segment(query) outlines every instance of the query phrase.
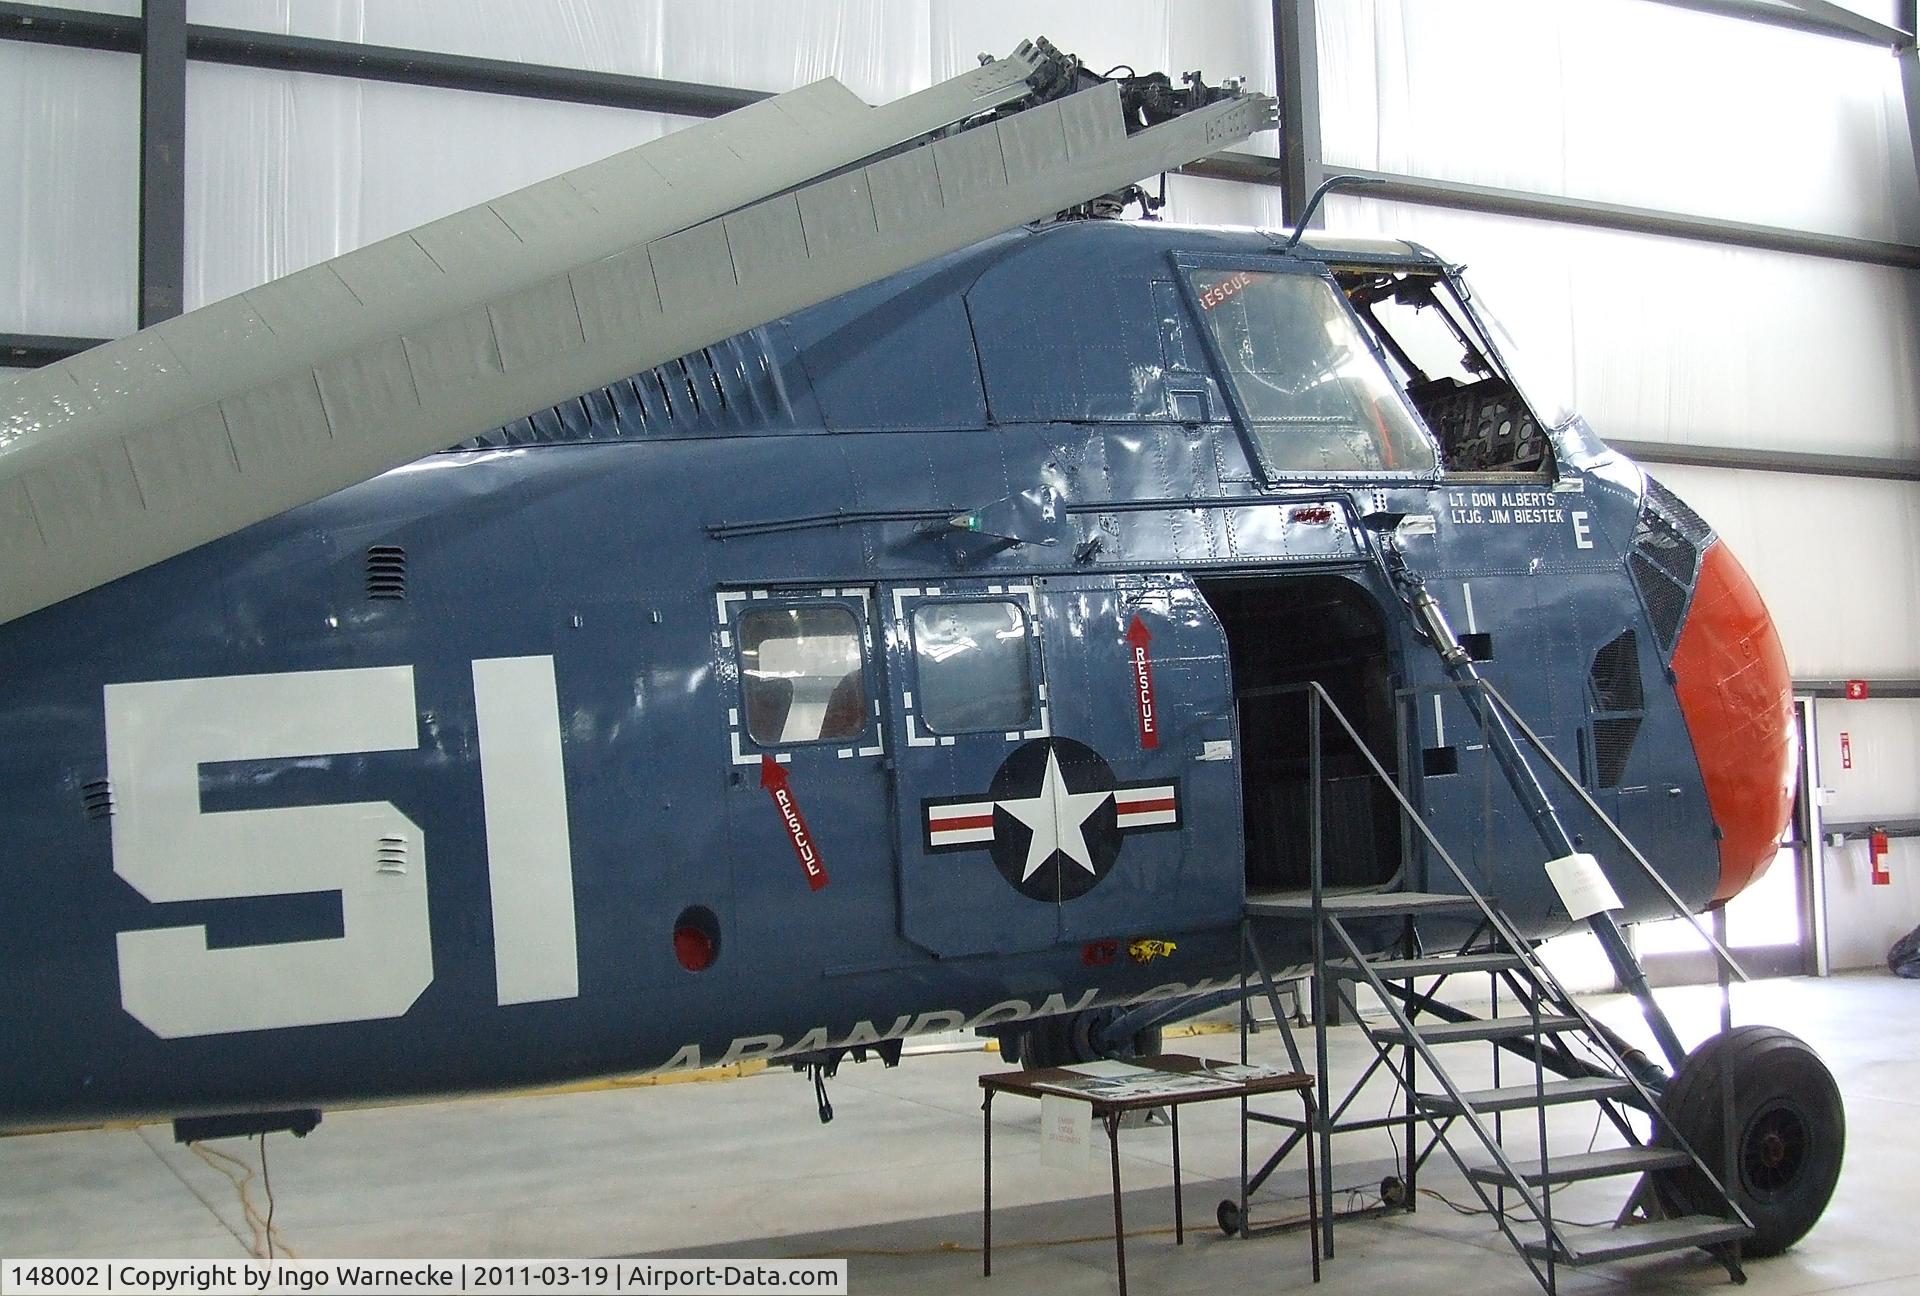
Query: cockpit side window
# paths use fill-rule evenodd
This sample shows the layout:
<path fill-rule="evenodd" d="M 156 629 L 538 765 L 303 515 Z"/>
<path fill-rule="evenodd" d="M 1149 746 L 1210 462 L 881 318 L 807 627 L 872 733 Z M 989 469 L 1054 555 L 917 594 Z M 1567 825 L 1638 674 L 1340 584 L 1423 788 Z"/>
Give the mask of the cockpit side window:
<path fill-rule="evenodd" d="M 1450 472 L 1539 475 L 1551 469 L 1551 445 L 1540 423 L 1509 378 L 1489 356 L 1469 316 L 1441 275 L 1431 272 L 1402 273 L 1368 269 L 1341 272 L 1338 278 L 1355 310 L 1387 354 L 1405 393 L 1440 443 L 1442 461 Z"/>
<path fill-rule="evenodd" d="M 1317 275 L 1208 268 L 1189 271 L 1200 312 L 1220 350 L 1234 394 L 1268 472 L 1281 475 L 1434 471 L 1434 452 L 1354 319 L 1331 284 Z"/>

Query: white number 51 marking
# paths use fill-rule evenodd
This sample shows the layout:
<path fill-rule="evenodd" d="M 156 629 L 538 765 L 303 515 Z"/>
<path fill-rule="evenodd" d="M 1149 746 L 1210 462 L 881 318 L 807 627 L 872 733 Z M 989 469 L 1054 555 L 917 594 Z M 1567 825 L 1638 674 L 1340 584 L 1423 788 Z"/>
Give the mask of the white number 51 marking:
<path fill-rule="evenodd" d="M 105 690 L 107 757 L 115 799 L 112 839 L 114 870 L 148 900 L 162 903 L 331 891 L 340 895 L 344 933 L 337 938 L 211 949 L 202 925 L 122 931 L 117 938 L 122 1005 L 163 1039 L 395 1017 L 407 1012 L 434 977 L 424 832 L 388 801 L 204 813 L 199 802 L 201 764 L 415 749 L 419 742 L 411 666 L 111 684 Z M 579 992 L 573 886 L 555 684 L 550 656 L 475 661 L 474 674 L 495 935 L 497 998 L 501 1004 L 574 997 Z"/>

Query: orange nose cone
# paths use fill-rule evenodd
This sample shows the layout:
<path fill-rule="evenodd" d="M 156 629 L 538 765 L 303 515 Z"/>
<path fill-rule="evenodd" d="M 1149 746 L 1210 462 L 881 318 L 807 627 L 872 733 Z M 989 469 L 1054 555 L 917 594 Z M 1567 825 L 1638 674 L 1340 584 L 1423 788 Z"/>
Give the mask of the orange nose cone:
<path fill-rule="evenodd" d="M 1790 674 L 1778 634 L 1750 577 L 1725 544 L 1716 542 L 1702 556 L 1693 601 L 1672 658 L 1677 694 L 1703 776 L 1710 811 L 1720 831 L 1720 879 L 1714 900 L 1726 901 L 1757 879 L 1774 857 L 1791 811 L 1797 750 Z"/>

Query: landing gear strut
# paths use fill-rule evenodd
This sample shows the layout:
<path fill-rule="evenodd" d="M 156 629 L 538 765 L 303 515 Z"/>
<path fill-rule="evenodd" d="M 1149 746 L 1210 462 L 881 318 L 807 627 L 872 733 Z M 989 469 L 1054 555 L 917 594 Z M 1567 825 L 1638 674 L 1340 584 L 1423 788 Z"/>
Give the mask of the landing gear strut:
<path fill-rule="evenodd" d="M 1104 1028 L 1119 1010 L 1108 1008 L 1096 1008 L 1080 1012 L 1034 1020 L 1018 1033 L 1018 1060 L 1024 1069 L 1033 1070 L 1095 1061 L 1104 1058 L 1132 1058 L 1160 1052 L 1162 1032 L 1158 1026 L 1136 1032 L 1119 1047 L 1102 1044 Z"/>
<path fill-rule="evenodd" d="M 1746 1256 L 1775 1256 L 1797 1242 L 1820 1217 L 1837 1183 L 1845 1142 L 1844 1111 L 1838 1087 L 1823 1062 L 1807 1044 L 1786 1031 L 1764 1026 L 1742 1026 L 1712 1037 L 1690 1055 L 1661 1097 L 1669 1121 L 1717 1175 L 1726 1177 L 1728 1161 L 1721 1079 L 1730 1081 L 1734 1148 L 1729 1194 L 1754 1223 L 1755 1234 L 1742 1245 Z M 1674 1215 L 1713 1210 L 1714 1193 L 1697 1170 L 1689 1168 L 1656 1176 L 1655 1189 L 1664 1208 Z M 1662 1128 L 1659 1141 L 1671 1143 L 1671 1131 Z"/>

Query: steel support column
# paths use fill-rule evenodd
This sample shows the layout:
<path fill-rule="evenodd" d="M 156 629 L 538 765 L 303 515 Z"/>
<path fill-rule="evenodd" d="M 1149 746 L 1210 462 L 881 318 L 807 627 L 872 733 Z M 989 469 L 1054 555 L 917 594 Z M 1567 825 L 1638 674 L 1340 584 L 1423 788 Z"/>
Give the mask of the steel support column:
<path fill-rule="evenodd" d="M 143 0 L 144 26 L 141 57 L 141 79 L 138 326 L 143 328 L 182 313 L 184 300 L 185 140 L 187 33 L 185 0 Z"/>
<path fill-rule="evenodd" d="M 1285 220 L 1297 222 L 1307 200 L 1324 179 L 1316 28 L 1314 0 L 1274 0 L 1272 18 L 1280 112 L 1281 155 L 1279 176 Z"/>
<path fill-rule="evenodd" d="M 1920 51 L 1912 39 L 1896 51 L 1902 83 L 1910 145 L 1917 175 L 1920 175 Z M 1920 4 L 1915 0 L 1901 0 L 1901 22 L 1909 31 L 1920 32 Z"/>

